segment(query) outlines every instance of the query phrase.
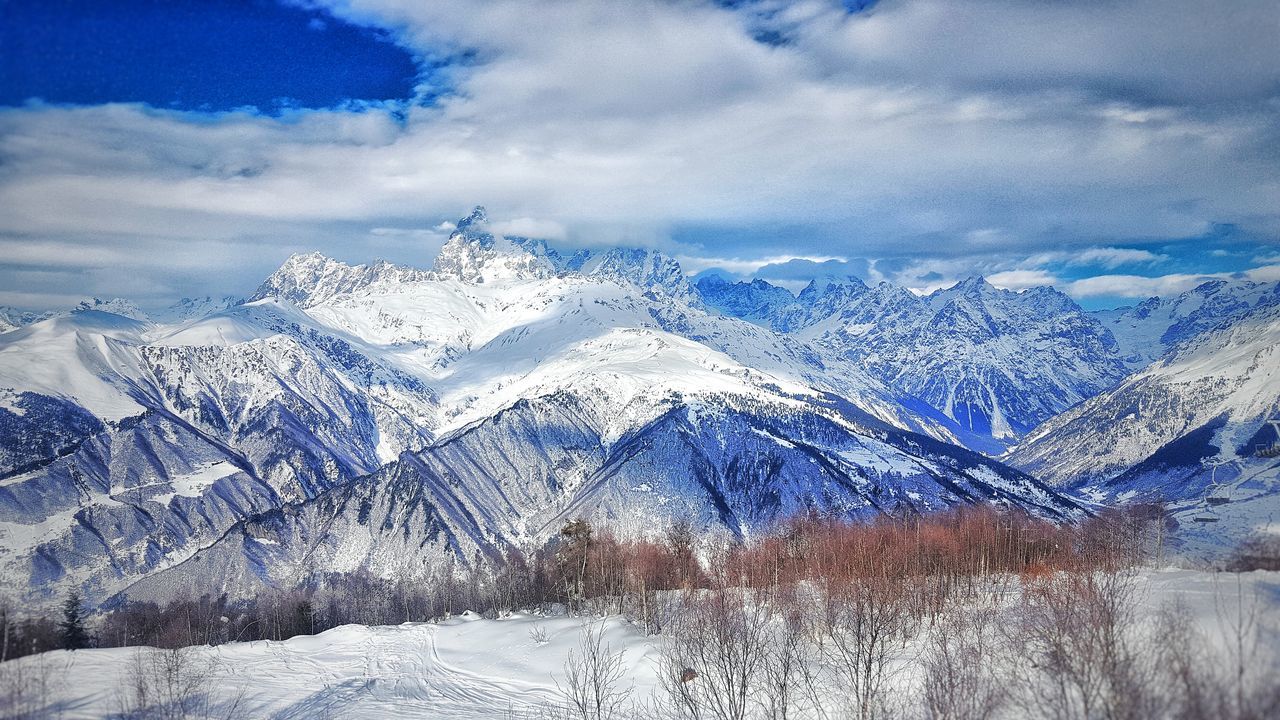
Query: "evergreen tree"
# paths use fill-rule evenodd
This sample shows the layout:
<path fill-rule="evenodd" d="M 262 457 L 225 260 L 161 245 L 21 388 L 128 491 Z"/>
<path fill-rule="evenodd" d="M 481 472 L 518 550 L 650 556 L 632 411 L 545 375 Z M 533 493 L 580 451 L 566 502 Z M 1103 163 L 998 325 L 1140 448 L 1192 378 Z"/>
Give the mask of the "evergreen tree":
<path fill-rule="evenodd" d="M 88 647 L 89 643 L 89 638 L 85 625 L 86 612 L 83 606 L 81 597 L 77 591 L 73 589 L 68 595 L 63 604 L 62 610 L 63 618 L 59 625 L 59 632 L 64 649 L 73 650 Z"/>

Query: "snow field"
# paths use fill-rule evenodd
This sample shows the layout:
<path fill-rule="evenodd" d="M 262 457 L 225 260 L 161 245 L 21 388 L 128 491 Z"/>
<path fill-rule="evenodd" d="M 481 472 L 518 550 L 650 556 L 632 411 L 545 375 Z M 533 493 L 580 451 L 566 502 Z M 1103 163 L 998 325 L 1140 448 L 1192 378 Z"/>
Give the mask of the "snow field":
<path fill-rule="evenodd" d="M 649 636 L 621 617 L 551 617 L 519 613 L 493 620 L 466 613 L 440 622 L 371 627 L 347 625 L 313 636 L 300 636 L 282 642 L 264 641 L 195 648 L 189 651 L 208 665 L 207 687 L 214 707 L 243 718 L 555 718 L 565 699 L 556 684 L 563 681 L 568 654 L 579 651 L 585 626 L 601 622 L 604 641 L 614 652 L 623 651 L 621 687 L 632 687 L 635 706 L 651 706 L 657 691 L 663 637 Z M 1257 598 L 1257 619 L 1263 650 L 1276 651 L 1280 628 L 1280 573 L 1217 574 L 1177 569 L 1154 569 L 1141 572 L 1137 596 L 1139 623 L 1151 620 L 1158 610 L 1176 603 L 1196 626 L 1222 650 L 1232 641 L 1231 626 L 1240 602 L 1247 609 Z M 45 716 L 79 720 L 112 717 L 130 686 L 131 659 L 144 648 L 50 652 L 16 661 L 0 668 L 49 668 L 50 690 Z M 928 637 L 927 631 L 895 650 L 889 696 L 901 701 L 905 710 L 916 711 L 924 678 L 921 660 Z M 1016 579 L 1007 588 L 1016 595 Z"/>

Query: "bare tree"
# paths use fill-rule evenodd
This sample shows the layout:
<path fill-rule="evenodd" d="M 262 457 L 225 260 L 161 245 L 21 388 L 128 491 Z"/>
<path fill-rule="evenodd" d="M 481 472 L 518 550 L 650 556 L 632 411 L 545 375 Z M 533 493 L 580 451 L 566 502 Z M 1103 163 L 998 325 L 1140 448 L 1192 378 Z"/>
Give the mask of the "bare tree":
<path fill-rule="evenodd" d="M 126 676 L 126 681 L 116 694 L 121 717 L 131 720 L 200 720 L 236 717 L 240 701 L 239 696 L 227 703 L 215 703 L 209 693 L 215 678 L 216 665 L 212 660 L 201 657 L 198 648 L 140 649 L 133 654 Z"/>
<path fill-rule="evenodd" d="M 1139 629 L 1133 574 L 1118 570 L 1062 573 L 1040 580 L 1024 592 L 1024 601 L 1006 636 L 1021 661 L 1009 663 L 1024 713 L 1056 720 L 1085 719 L 1125 720 L 1160 716 L 1162 698 L 1150 689 L 1155 685 L 1156 654 Z"/>
<path fill-rule="evenodd" d="M 809 627 L 804 608 L 799 605 L 800 598 L 793 591 L 787 599 L 787 607 L 777 606 L 774 620 L 766 629 L 766 645 L 761 666 L 761 692 L 757 694 L 757 702 L 764 716 L 770 720 L 786 720 L 792 717 L 809 717 L 817 713 L 817 709 L 813 707 L 810 696 L 803 691 L 806 670 L 815 663 L 814 649 L 809 637 Z"/>
<path fill-rule="evenodd" d="M 673 713 L 687 717 L 709 716 L 721 720 L 744 720 L 753 704 L 752 696 L 769 648 L 768 625 L 771 619 L 771 610 L 763 593 L 743 588 L 718 587 L 712 590 L 687 593 L 667 623 L 667 638 L 659 678 Z"/>
<path fill-rule="evenodd" d="M 561 531 L 561 545 L 557 554 L 557 561 L 563 581 L 565 597 L 571 611 L 579 606 L 585 598 L 587 590 L 587 575 L 593 540 L 593 528 L 585 519 L 576 519 L 567 523 Z"/>
<path fill-rule="evenodd" d="M 994 607 L 955 607 L 940 616 L 928 643 L 923 660 L 924 676 L 923 698 L 927 717 L 933 720 L 990 720 L 1003 708 L 1007 699 L 1003 680 L 997 675 L 995 646 Z"/>
<path fill-rule="evenodd" d="M 16 720 L 34 720 L 48 716 L 48 708 L 54 688 L 55 674 L 47 655 L 42 654 L 0 664 L 0 717 Z"/>
<path fill-rule="evenodd" d="M 14 603 L 6 593 L 0 596 L 0 635 L 0 664 L 9 659 L 10 651 L 10 642 L 13 635 L 12 630 L 14 622 Z"/>
<path fill-rule="evenodd" d="M 1276 680 L 1280 667 L 1280 660 L 1273 644 L 1278 628 L 1263 626 L 1262 600 L 1256 591 L 1246 592 L 1240 576 L 1236 574 L 1234 591 L 1223 592 L 1215 581 L 1215 612 L 1220 625 L 1226 630 L 1226 651 L 1222 661 L 1212 665 L 1224 669 L 1227 676 L 1221 684 L 1226 688 L 1225 699 L 1217 713 L 1220 718 L 1254 718 L 1273 717 L 1280 709 L 1280 681 Z"/>
<path fill-rule="evenodd" d="M 668 550 L 672 557 L 676 576 L 674 579 L 676 587 L 688 587 L 693 584 L 696 574 L 695 538 L 691 521 L 687 518 L 680 518 L 673 521 L 665 533 L 665 542 Z"/>
<path fill-rule="evenodd" d="M 604 623 L 590 623 L 583 628 L 578 650 L 570 650 L 564 668 L 565 676 L 562 684 L 560 678 L 553 678 L 573 716 L 582 720 L 612 720 L 620 716 L 623 708 L 634 690 L 634 686 L 623 686 L 622 681 L 626 671 L 624 664 L 625 651 L 614 652 L 611 646 L 604 641 Z"/>
<path fill-rule="evenodd" d="M 891 662 L 908 620 L 902 582 L 884 575 L 856 579 L 849 583 L 829 583 L 823 593 L 822 641 L 819 649 L 827 664 L 832 668 L 839 692 L 851 706 L 852 714 L 861 720 L 870 720 L 882 716 L 886 709 L 886 690 L 891 677 Z"/>

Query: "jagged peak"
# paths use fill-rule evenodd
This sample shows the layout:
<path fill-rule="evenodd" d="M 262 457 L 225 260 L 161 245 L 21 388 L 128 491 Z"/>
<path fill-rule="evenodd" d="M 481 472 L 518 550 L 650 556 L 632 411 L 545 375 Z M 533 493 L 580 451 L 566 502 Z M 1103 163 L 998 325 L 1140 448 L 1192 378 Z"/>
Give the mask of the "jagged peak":
<path fill-rule="evenodd" d="M 305 262 L 321 261 L 338 262 L 318 251 L 297 252 L 291 253 L 282 265 L 287 265 Z"/>
<path fill-rule="evenodd" d="M 1224 279 L 1212 279 L 1197 285 L 1190 293 L 1203 296 L 1215 294 L 1232 283 Z M 1246 288 L 1251 288 L 1254 284 L 1247 281 L 1241 281 L 1240 286 Z"/>
<path fill-rule="evenodd" d="M 832 275 L 813 278 L 799 294 L 798 299 L 803 303 L 811 303 L 835 291 L 845 293 L 866 291 L 867 286 L 860 278 L 850 275 L 840 276 Z"/>
<path fill-rule="evenodd" d="M 330 257 L 318 251 L 310 251 L 306 252 L 296 252 L 289 255 L 269 277 L 274 277 L 294 273 L 304 269 L 312 269 L 317 267 L 340 266 L 347 266 L 343 262 Z"/>
<path fill-rule="evenodd" d="M 700 302 L 699 296 L 677 260 L 659 250 L 651 248 L 615 247 L 595 255 L 581 264 L 580 271 L 584 274 L 611 278 L 634 284 L 646 291 L 657 289 L 670 296 L 682 298 L 692 303 Z"/>
<path fill-rule="evenodd" d="M 380 259 L 368 264 L 351 265 L 318 252 L 294 253 L 259 286 L 248 302 L 271 298 L 285 300 L 304 307 L 383 280 L 394 279 L 409 281 L 425 279 L 428 271 L 399 265 Z"/>
<path fill-rule="evenodd" d="M 966 293 L 981 292 L 988 292 L 998 290 L 983 275 L 979 274 L 965 279 L 953 286 L 950 290 Z"/>
<path fill-rule="evenodd" d="M 483 206 L 476 206 L 470 214 L 456 223 L 456 228 L 434 261 L 433 270 L 437 277 L 455 279 L 470 283 L 481 283 L 501 277 L 544 277 L 557 272 L 556 264 L 545 244 L 522 238 L 499 239 L 488 230 L 489 218 Z"/>
<path fill-rule="evenodd" d="M 731 283 L 726 277 L 718 273 L 709 273 L 698 277 L 695 281 L 695 285 L 700 288 L 717 288 L 727 286 L 736 282 Z"/>
<path fill-rule="evenodd" d="M 847 274 L 845 275 L 824 275 L 815 277 L 811 282 L 820 285 L 850 285 L 860 287 L 865 287 L 865 282 L 859 277 L 855 275 Z"/>
<path fill-rule="evenodd" d="M 465 231 L 469 228 L 487 226 L 489 219 L 485 207 L 481 205 L 477 205 L 467 217 L 460 220 L 456 225 L 456 231 Z"/>
<path fill-rule="evenodd" d="M 660 251 L 650 248 L 616 247 L 598 252 L 581 250 L 567 256 L 542 239 L 513 236 L 508 237 L 495 236 L 488 228 L 488 216 L 482 206 L 477 206 L 469 216 L 459 221 L 449 239 L 436 258 L 433 269 L 437 276 L 473 283 L 482 283 L 501 278 L 522 278 L 545 277 L 571 272 L 629 281 L 647 290 L 657 287 L 672 295 L 693 297 L 693 292 L 678 262 Z"/>
<path fill-rule="evenodd" d="M 106 300 L 96 297 L 83 299 L 71 312 L 80 313 L 94 311 L 108 313 L 121 316 L 135 320 L 145 322 L 150 320 L 146 313 L 131 301 L 121 298 L 113 298 Z"/>

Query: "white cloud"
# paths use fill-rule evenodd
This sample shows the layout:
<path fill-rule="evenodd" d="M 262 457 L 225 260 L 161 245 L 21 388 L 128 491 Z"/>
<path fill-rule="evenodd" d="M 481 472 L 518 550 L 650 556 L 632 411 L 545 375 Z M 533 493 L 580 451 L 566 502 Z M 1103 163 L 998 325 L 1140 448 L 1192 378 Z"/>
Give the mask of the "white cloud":
<path fill-rule="evenodd" d="M 1153 277 L 1130 275 L 1104 275 L 1072 281 L 1061 288 L 1066 293 L 1078 299 L 1103 296 L 1132 298 L 1177 295 L 1210 280 L 1243 278 L 1250 281 L 1263 283 L 1280 281 L 1280 263 L 1257 267 L 1238 273 L 1172 274 Z"/>
<path fill-rule="evenodd" d="M 1173 274 L 1155 277 L 1150 277 L 1131 275 L 1102 275 L 1069 282 L 1063 290 L 1076 299 L 1100 297 L 1147 298 L 1145 297 L 1174 295 L 1187 291 L 1208 280 L 1213 279 L 1212 275 L 1180 274 Z"/>
<path fill-rule="evenodd" d="M 1026 264 L 1038 267 L 1055 264 L 1079 267 L 1101 267 L 1107 269 L 1113 269 L 1126 265 L 1153 265 L 1169 260 L 1168 255 L 1137 248 L 1101 246 L 1067 250 L 1057 250 L 1035 253 L 1026 258 Z"/>
<path fill-rule="evenodd" d="M 1047 2 L 1036 0 L 884 0 L 866 17 L 848 18 L 833 8 L 815 13 L 812 7 L 836 3 L 803 3 L 816 20 L 798 25 L 802 41 L 813 45 L 833 68 L 896 77 L 908 82 L 927 77 L 963 86 L 1017 91 L 1028 86 L 1086 86 L 1101 94 L 1126 94 L 1169 102 L 1271 98 L 1280 80 L 1280 50 L 1274 41 L 1280 17 L 1272 0 L 1233 0 L 1228 7 L 1185 0 L 1107 0 L 1103 2 Z M 1099 111 L 1135 125 L 1166 120 L 1164 111 L 1116 103 Z"/>
<path fill-rule="evenodd" d="M 1168 259 L 1168 256 L 1140 249 L 1109 247 L 1091 248 L 1072 254 L 1066 261 L 1071 264 L 1086 265 L 1095 265 L 1111 269 L 1130 264 L 1153 264 Z"/>
<path fill-rule="evenodd" d="M 1280 161 L 1272 150 L 1280 125 L 1269 98 L 1280 79 L 1272 2 L 1241 0 L 1230 13 L 1202 2 L 1139 0 L 1073 4 L 1006 0 L 883 0 L 872 13 L 850 17 L 818 0 L 782 5 L 773 21 L 792 41 L 778 48 L 752 41 L 744 14 L 697 2 L 628 2 L 340 0 L 335 13 L 393 28 L 414 50 L 432 58 L 450 49 L 474 50 L 476 62 L 450 71 L 458 90 L 437 106 L 409 108 L 402 119 L 385 110 L 297 112 L 276 119 L 236 112 L 213 118 L 122 105 L 80 109 L 37 107 L 0 112 L 0 233 L 20 257 L 57 261 L 104 248 L 126 268 L 143 252 L 180 245 L 183 265 L 234 268 L 162 282 L 199 292 L 244 291 L 292 249 L 333 249 L 359 261 L 376 252 L 428 262 L 433 238 L 374 233 L 376 228 L 437 227 L 485 202 L 503 232 L 551 235 L 579 245 L 614 241 L 667 245 L 676 228 L 791 227 L 770 246 L 682 248 L 691 272 L 702 258 L 743 274 L 763 267 L 750 257 L 878 257 L 893 254 L 945 259 L 979 252 L 1023 258 L 1050 244 L 1109 269 L 1161 259 L 1153 252 L 1103 247 L 1111 238 L 1195 236 L 1215 222 L 1235 222 L 1263 233 L 1280 231 Z M 907 278 L 913 288 L 929 287 L 959 274 L 963 261 Z M 135 295 L 137 273 L 120 273 L 110 294 Z M 996 274 L 1027 270 L 1006 262 Z"/>
<path fill-rule="evenodd" d="M 531 218 L 517 218 L 509 220 L 501 221 L 491 223 L 490 228 L 496 234 L 529 237 L 550 240 L 564 240 L 567 236 L 567 231 L 563 224 L 558 222 Z"/>
<path fill-rule="evenodd" d="M 986 277 L 987 281 L 992 285 L 998 288 L 1012 290 L 1022 290 L 1034 287 L 1059 285 L 1061 281 L 1047 271 L 1041 270 L 1012 270 L 993 274 Z"/>
<path fill-rule="evenodd" d="M 1254 282 L 1280 282 L 1280 264 L 1273 264 L 1250 269 L 1244 273 L 1245 277 Z"/>
<path fill-rule="evenodd" d="M 846 258 L 826 256 L 779 255 L 757 258 L 710 257 L 680 254 L 675 257 L 685 272 L 692 275 L 708 269 L 717 268 L 742 277 L 754 276 L 761 268 L 772 265 L 781 265 L 796 260 L 817 264 L 827 263 L 831 261 L 844 262 Z"/>

